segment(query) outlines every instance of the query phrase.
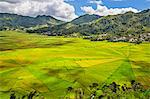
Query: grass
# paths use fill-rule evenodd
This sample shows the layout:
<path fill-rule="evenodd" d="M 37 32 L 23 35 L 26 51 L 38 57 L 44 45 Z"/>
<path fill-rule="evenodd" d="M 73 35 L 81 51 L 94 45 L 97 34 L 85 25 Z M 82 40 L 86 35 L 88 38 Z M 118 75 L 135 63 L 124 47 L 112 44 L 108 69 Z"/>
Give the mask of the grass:
<path fill-rule="evenodd" d="M 7 99 L 9 96 L 9 91 L 12 90 L 16 91 L 18 95 L 27 94 L 29 91 L 36 90 L 42 95 L 46 97 L 50 97 L 53 99 L 60 97 L 64 97 L 66 94 L 66 88 L 70 86 L 81 87 L 87 91 L 86 87 L 93 82 L 97 82 L 102 84 L 107 83 L 111 83 L 109 82 L 115 81 L 120 84 L 124 83 L 128 83 L 130 80 L 134 79 L 143 84 L 145 88 L 150 88 L 149 81 L 150 83 L 150 76 L 149 78 L 150 72 L 150 43 L 144 43 L 137 45 L 129 43 L 125 43 L 121 42 L 116 43 L 104 41 L 100 42 L 93 42 L 79 38 L 50 37 L 41 35 L 22 33 L 23 32 L 7 31 L 0 31 L 0 51 L 1 49 L 0 56 L 0 96 L 3 99 Z"/>

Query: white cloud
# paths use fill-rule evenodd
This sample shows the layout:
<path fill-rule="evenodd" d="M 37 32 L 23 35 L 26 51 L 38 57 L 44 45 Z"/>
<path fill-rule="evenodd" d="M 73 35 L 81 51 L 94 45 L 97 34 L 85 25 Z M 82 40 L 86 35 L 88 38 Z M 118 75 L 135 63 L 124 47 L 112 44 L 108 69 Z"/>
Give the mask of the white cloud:
<path fill-rule="evenodd" d="M 3 13 L 13 13 L 23 15 L 30 16 L 45 15 L 49 15 L 65 20 L 71 20 L 77 17 L 76 13 L 75 15 L 75 10 L 73 6 L 65 2 L 65 0 L 2 0 L 4 1 L 0 1 L 0 12 Z"/>
<path fill-rule="evenodd" d="M 90 3 L 99 4 L 103 4 L 101 0 L 91 0 Z"/>
<path fill-rule="evenodd" d="M 97 5 L 97 9 L 94 9 L 90 6 L 84 6 L 80 8 L 86 13 L 91 14 L 101 15 L 100 16 L 114 15 L 126 13 L 126 12 L 131 11 L 136 13 L 139 12 L 137 9 L 131 7 L 127 8 L 108 8 L 105 6 L 98 4 Z"/>

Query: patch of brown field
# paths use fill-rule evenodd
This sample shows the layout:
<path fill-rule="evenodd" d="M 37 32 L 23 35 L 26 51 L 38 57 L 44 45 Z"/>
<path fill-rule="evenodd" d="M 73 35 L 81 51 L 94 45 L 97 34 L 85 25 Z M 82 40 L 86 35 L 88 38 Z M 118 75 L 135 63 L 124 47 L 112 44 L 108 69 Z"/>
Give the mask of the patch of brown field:
<path fill-rule="evenodd" d="M 17 59 L 3 59 L 5 60 L 1 60 L 0 65 L 0 70 L 3 70 L 17 67 L 25 67 L 30 64 L 32 64 L 32 62 L 30 61 Z"/>
<path fill-rule="evenodd" d="M 0 65 L 0 70 L 9 69 L 10 68 L 14 68 L 11 66 Z"/>
<path fill-rule="evenodd" d="M 38 42 L 32 43 L 30 43 L 26 45 L 17 46 L 14 48 L 0 47 L 0 51 L 6 51 L 19 49 L 23 49 L 36 48 L 48 48 L 53 47 L 62 46 L 67 44 L 76 43 L 73 41 L 66 41 L 62 42 L 58 42 L 47 44 L 39 44 Z M 23 42 L 21 41 L 18 41 L 15 43 L 19 42 Z M 5 45 L 4 42 L 3 44 Z M 5 43 L 8 44 L 10 43 Z"/>
<path fill-rule="evenodd" d="M 62 73 L 62 70 L 60 69 L 55 69 L 47 68 L 43 68 L 44 71 L 46 71 L 47 75 L 52 76 L 58 76 L 61 71 Z"/>
<path fill-rule="evenodd" d="M 0 35 L 0 37 L 6 37 L 8 36 Z"/>
<path fill-rule="evenodd" d="M 0 69 L 6 68 L 6 66 L 2 66 L 1 64 Z"/>
<path fill-rule="evenodd" d="M 84 69 L 80 69 L 70 72 L 68 76 L 74 77 L 78 78 L 76 77 L 79 77 L 79 75 L 84 73 L 85 72 Z"/>
<path fill-rule="evenodd" d="M 140 61 L 132 61 L 131 60 L 132 64 L 144 67 L 145 68 L 149 68 L 150 66 L 150 62 Z"/>
<path fill-rule="evenodd" d="M 150 84 L 149 86 L 150 79 L 146 77 L 142 76 L 139 76 L 135 79 L 137 79 L 137 81 L 141 83 L 145 89 L 149 89 L 150 88 Z"/>
<path fill-rule="evenodd" d="M 21 65 L 25 65 L 33 63 L 34 62 L 28 61 L 30 60 L 18 59 L 8 59 L 6 60 L 1 60 L 5 63 L 16 64 Z"/>
<path fill-rule="evenodd" d="M 61 42 L 57 42 L 51 45 L 55 46 L 60 46 L 68 44 L 75 43 L 74 41 L 65 41 L 63 42 L 59 43 Z"/>
<path fill-rule="evenodd" d="M 5 63 L 7 62 L 1 61 L 0 62 L 0 71 L 7 70 L 5 69 L 15 68 L 17 66 L 15 64 Z"/>
<path fill-rule="evenodd" d="M 15 49 L 7 48 L 0 48 L 0 51 L 8 51 L 13 50 Z"/>

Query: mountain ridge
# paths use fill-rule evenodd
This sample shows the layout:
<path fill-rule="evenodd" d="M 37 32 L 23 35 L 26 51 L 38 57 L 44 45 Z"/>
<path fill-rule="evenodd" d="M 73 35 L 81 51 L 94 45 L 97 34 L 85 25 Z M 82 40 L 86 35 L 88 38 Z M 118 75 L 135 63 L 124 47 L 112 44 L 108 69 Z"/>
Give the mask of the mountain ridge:
<path fill-rule="evenodd" d="M 42 25 L 57 25 L 63 23 L 63 21 L 56 19 L 55 18 L 51 16 L 41 15 L 35 17 L 25 16 L 15 14 L 5 13 L 0 13 L 0 30 L 6 29 L 6 28 L 10 29 L 14 28 L 12 29 L 18 29 L 27 28 L 34 27 Z"/>
<path fill-rule="evenodd" d="M 5 25 L 6 22 L 6 26 L 11 27 L 11 24 L 16 24 L 14 20 L 17 20 L 17 22 L 22 22 L 18 25 L 20 26 L 14 25 L 14 27 L 15 29 L 23 25 L 24 26 L 24 30 L 29 33 L 36 33 L 45 34 L 51 36 L 70 36 L 73 34 L 78 34 L 82 36 L 93 36 L 89 38 L 95 41 L 100 40 L 119 41 L 117 40 L 124 41 L 132 41 L 131 39 L 135 38 L 134 39 L 133 41 L 150 41 L 150 34 L 149 36 L 150 30 L 150 9 L 146 9 L 148 10 L 144 10 L 138 13 L 131 12 L 127 12 L 123 14 L 113 15 L 103 16 L 103 17 L 96 15 L 92 15 L 86 14 L 79 17 L 69 22 L 64 22 L 56 19 L 50 16 L 44 16 L 46 15 L 40 16 L 38 16 L 34 18 L 30 17 L 29 17 L 13 15 L 17 17 L 13 17 L 14 19 L 11 18 L 11 22 L 9 18 L 10 17 L 12 16 L 8 14 L 8 17 L 4 18 L 1 18 L 1 13 L 0 16 L 0 28 L 4 27 Z"/>
<path fill-rule="evenodd" d="M 84 14 L 86 15 L 82 15 L 75 19 L 70 22 L 77 25 L 81 24 L 85 24 L 93 21 L 94 20 L 101 18 L 101 16 L 93 14 Z"/>

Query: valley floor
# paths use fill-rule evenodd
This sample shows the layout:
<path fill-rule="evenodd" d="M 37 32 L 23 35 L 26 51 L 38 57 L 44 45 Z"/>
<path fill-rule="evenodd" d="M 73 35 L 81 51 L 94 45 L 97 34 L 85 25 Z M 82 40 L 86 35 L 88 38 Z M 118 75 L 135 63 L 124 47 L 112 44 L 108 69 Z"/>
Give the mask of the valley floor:
<path fill-rule="evenodd" d="M 9 91 L 13 90 L 13 91 L 17 92 L 17 95 L 22 95 L 34 90 L 38 91 L 42 95 L 46 97 L 52 97 L 49 99 L 56 99 L 59 97 L 64 97 L 66 94 L 66 89 L 70 86 L 77 88 L 80 87 L 85 90 L 90 84 L 94 82 L 99 83 L 102 85 L 108 83 L 108 84 L 114 81 L 121 85 L 125 83 L 128 84 L 131 80 L 135 80 L 143 84 L 144 88 L 149 89 L 150 87 L 149 83 L 150 81 L 150 43 L 143 43 L 138 45 L 130 43 L 116 42 L 109 42 L 105 41 L 99 42 L 92 42 L 88 40 L 84 40 L 80 38 L 49 37 L 41 35 L 23 33 L 19 32 L 9 31 L 0 31 L 0 51 L 1 49 L 0 56 L 0 95 L 1 99 L 8 99 L 10 94 L 9 95 Z"/>

